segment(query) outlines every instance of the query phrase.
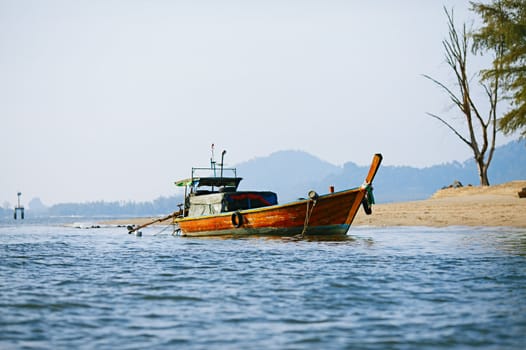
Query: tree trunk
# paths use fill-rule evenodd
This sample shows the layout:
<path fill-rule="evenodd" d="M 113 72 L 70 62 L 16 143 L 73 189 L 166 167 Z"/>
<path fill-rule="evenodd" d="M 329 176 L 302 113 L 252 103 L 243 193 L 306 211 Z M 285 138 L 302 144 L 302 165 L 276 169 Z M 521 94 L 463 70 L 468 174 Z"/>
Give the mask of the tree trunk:
<path fill-rule="evenodd" d="M 483 160 L 477 160 L 477 165 L 479 174 L 480 184 L 482 186 L 488 186 L 490 185 L 488 175 L 488 167 L 484 162 Z"/>

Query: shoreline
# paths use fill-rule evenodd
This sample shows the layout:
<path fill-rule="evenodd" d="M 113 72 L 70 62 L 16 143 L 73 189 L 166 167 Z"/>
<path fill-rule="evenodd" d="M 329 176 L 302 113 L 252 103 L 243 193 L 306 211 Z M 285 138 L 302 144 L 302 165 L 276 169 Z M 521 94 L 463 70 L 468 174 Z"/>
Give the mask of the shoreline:
<path fill-rule="evenodd" d="M 455 226 L 484 227 L 505 227 L 526 228 L 526 198 L 519 198 L 518 194 L 526 185 L 526 179 L 487 187 L 475 186 L 441 189 L 428 199 L 415 201 L 378 204 L 373 205 L 373 215 L 366 215 L 362 209 L 359 210 L 351 226 L 369 226 L 373 227 L 406 226 L 441 227 Z M 121 225 L 141 225 L 156 218 L 131 218 L 129 219 L 111 220 L 100 224 Z M 170 224 L 169 220 L 155 224 L 160 225 Z"/>
<path fill-rule="evenodd" d="M 374 205 L 372 215 L 368 216 L 361 209 L 357 214 L 353 223 L 354 226 L 419 226 L 436 227 L 459 226 L 509 227 L 526 228 L 526 198 L 519 198 L 518 194 L 526 185 L 526 181 L 520 180 L 487 187 L 475 186 L 442 189 L 438 191 L 431 197 L 425 200 L 380 204 Z"/>

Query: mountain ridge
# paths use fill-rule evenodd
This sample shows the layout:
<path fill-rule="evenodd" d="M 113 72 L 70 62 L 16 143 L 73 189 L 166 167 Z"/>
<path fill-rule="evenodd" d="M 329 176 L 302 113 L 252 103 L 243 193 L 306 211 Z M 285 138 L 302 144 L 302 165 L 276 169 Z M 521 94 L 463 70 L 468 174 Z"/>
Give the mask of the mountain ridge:
<path fill-rule="evenodd" d="M 346 162 L 340 167 L 329 163 L 304 151 L 278 151 L 266 157 L 259 157 L 237 165 L 238 172 L 244 179 L 239 189 L 245 190 L 254 189 L 270 190 L 278 193 L 280 203 L 296 199 L 305 196 L 311 188 L 322 194 L 328 192 L 329 186 L 335 186 L 336 191 L 360 185 L 368 172 L 369 166 L 360 166 L 352 162 Z M 477 169 L 474 160 L 470 159 L 463 162 L 456 161 L 422 168 L 407 166 L 381 166 L 374 182 L 375 191 L 378 202 L 408 201 L 413 200 L 426 199 L 439 189 L 458 181 L 465 185 L 478 185 L 479 181 Z M 526 140 L 517 140 L 496 148 L 493 160 L 490 166 L 489 175 L 491 184 L 498 184 L 514 180 L 526 179 Z"/>
<path fill-rule="evenodd" d="M 369 165 L 361 166 L 349 161 L 340 166 L 334 165 L 304 151 L 292 150 L 285 150 L 237 164 L 237 174 L 243 178 L 239 190 L 266 190 L 277 192 L 279 203 L 285 203 L 307 195 L 308 191 L 312 189 L 321 194 L 327 193 L 330 186 L 334 186 L 336 191 L 342 190 L 361 185 L 369 169 Z M 423 168 L 407 166 L 381 166 L 374 181 L 376 203 L 399 202 L 426 199 L 440 189 L 458 181 L 465 185 L 479 185 L 478 174 L 475 163 L 471 158 L 463 162 L 456 161 Z M 57 215 L 132 215 L 136 216 L 153 215 L 162 215 L 177 209 L 177 205 L 183 201 L 180 194 L 166 197 L 162 196 L 149 202 L 132 202 L 106 201 L 75 203 L 60 203 L 47 208 L 37 197 L 29 202 L 28 214 Z M 492 185 L 518 180 L 526 180 L 526 140 L 517 140 L 496 148 L 494 158 L 489 170 L 490 181 Z M 12 216 L 12 208 L 0 208 L 0 217 Z"/>

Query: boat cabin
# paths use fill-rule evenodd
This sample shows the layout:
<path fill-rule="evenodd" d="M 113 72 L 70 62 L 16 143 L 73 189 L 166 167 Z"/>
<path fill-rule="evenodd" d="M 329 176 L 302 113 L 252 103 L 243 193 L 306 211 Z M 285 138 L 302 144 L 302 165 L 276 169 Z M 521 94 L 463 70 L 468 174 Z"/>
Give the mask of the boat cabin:
<path fill-rule="evenodd" d="M 188 179 L 175 182 L 176 186 L 185 187 L 185 197 L 184 212 L 186 217 L 195 217 L 209 215 L 213 215 L 240 210 L 259 208 L 278 204 L 276 193 L 268 191 L 238 191 L 239 184 L 242 179 L 241 177 L 237 177 L 235 168 L 221 168 L 220 176 L 216 176 L 216 170 L 213 166 L 212 168 L 192 168 L 192 177 Z M 232 171 L 234 176 L 227 177 L 223 176 L 223 171 Z M 209 176 L 198 176 L 198 172 L 206 171 L 210 173 Z"/>

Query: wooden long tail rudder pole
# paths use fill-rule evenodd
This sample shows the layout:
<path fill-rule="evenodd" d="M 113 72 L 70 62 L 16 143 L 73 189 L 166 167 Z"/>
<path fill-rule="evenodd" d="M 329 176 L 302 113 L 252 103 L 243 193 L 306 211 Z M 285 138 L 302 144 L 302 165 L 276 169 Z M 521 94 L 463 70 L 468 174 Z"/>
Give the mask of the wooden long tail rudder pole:
<path fill-rule="evenodd" d="M 380 165 L 383 158 L 383 156 L 379 153 L 378 153 L 374 155 L 371 165 L 370 169 L 365 180 L 366 185 L 367 184 L 371 184 L 378 170 Z"/>
<path fill-rule="evenodd" d="M 159 218 L 146 223 L 138 226 L 137 227 L 131 226 L 132 225 L 127 226 L 128 232 L 130 234 L 139 230 L 143 228 L 151 225 L 155 223 L 164 221 L 182 214 L 181 210 L 175 212 L 164 217 Z"/>

